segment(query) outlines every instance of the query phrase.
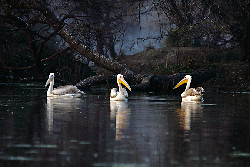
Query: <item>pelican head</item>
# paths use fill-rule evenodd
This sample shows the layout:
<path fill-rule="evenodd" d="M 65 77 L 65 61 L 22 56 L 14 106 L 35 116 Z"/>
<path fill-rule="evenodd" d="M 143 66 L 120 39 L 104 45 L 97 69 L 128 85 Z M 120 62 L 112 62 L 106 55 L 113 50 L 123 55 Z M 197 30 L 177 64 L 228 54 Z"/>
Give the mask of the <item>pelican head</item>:
<path fill-rule="evenodd" d="M 187 86 L 185 90 L 188 90 L 192 79 L 191 75 L 187 75 L 172 89 L 175 89 L 184 84 L 185 83 L 187 83 Z"/>
<path fill-rule="evenodd" d="M 131 91 L 131 89 L 129 85 L 125 80 L 123 77 L 123 75 L 119 74 L 117 75 L 117 79 L 118 87 L 121 83 L 122 84 L 125 86 Z"/>
<path fill-rule="evenodd" d="M 49 86 L 49 83 L 53 83 L 51 84 L 54 85 L 54 73 L 50 73 L 49 77 L 45 85 L 45 88 L 48 84 Z"/>

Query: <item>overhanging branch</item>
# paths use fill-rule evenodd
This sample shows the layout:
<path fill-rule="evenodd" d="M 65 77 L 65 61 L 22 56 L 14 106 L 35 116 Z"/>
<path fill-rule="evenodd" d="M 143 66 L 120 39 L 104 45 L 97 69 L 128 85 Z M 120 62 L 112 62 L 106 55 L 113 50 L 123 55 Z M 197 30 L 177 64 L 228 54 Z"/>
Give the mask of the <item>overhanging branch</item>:
<path fill-rule="evenodd" d="M 55 54 L 47 58 L 41 60 L 41 62 L 44 62 L 53 58 L 61 54 L 62 53 L 66 52 L 70 50 L 70 47 L 68 47 L 64 49 L 55 53 Z M 13 69 L 20 70 L 29 69 L 35 67 L 35 64 L 31 65 L 32 66 L 22 67 L 5 67 L 3 60 L 1 59 L 3 66 L 3 68 L 8 69 Z"/>

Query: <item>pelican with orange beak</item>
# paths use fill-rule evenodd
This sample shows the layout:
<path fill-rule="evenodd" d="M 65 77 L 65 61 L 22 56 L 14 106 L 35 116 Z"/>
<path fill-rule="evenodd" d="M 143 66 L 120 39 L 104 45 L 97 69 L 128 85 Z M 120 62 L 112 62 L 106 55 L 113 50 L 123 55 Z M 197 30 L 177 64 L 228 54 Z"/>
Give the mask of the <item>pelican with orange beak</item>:
<path fill-rule="evenodd" d="M 201 87 L 197 87 L 196 89 L 194 88 L 190 88 L 191 81 L 192 77 L 190 75 L 186 75 L 173 89 L 175 89 L 182 85 L 186 83 L 187 84 L 186 87 L 185 91 L 181 94 L 182 100 L 183 101 L 196 101 L 203 100 L 202 95 L 203 97 L 203 92 L 205 92 L 205 90 Z"/>
<path fill-rule="evenodd" d="M 111 91 L 110 96 L 110 100 L 119 101 L 127 101 L 128 95 L 128 93 L 125 88 L 122 88 L 122 87 L 121 83 L 122 84 L 126 87 L 131 91 L 131 89 L 129 85 L 125 80 L 123 77 L 123 75 L 119 74 L 117 76 L 117 80 L 119 91 L 117 91 L 117 88 L 112 88 Z"/>

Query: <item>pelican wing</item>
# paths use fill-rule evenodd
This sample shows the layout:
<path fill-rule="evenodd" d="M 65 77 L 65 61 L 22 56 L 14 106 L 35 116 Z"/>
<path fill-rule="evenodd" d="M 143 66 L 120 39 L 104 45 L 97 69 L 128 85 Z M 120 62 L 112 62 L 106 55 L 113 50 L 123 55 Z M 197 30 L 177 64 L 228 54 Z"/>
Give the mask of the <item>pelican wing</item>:
<path fill-rule="evenodd" d="M 112 88 L 110 93 L 110 97 L 113 98 L 115 98 L 117 95 L 117 88 Z"/>
<path fill-rule="evenodd" d="M 123 89 L 123 94 L 126 99 L 128 97 L 128 93 L 125 88 L 121 88 Z"/>
<path fill-rule="evenodd" d="M 203 92 L 205 92 L 203 88 L 201 87 L 199 87 L 195 89 L 193 88 L 191 88 L 186 91 L 184 91 L 181 95 L 182 98 L 186 98 L 188 96 L 202 96 L 203 94 Z"/>
<path fill-rule="evenodd" d="M 193 88 L 192 88 L 188 89 L 188 90 L 183 92 L 181 95 L 182 98 L 184 98 L 188 96 L 195 96 L 196 94 L 196 90 Z"/>
<path fill-rule="evenodd" d="M 52 93 L 55 95 L 59 95 L 70 94 L 83 93 L 78 89 L 76 88 L 78 87 L 71 85 L 65 85 L 67 86 L 62 86 L 57 88 L 52 91 Z"/>
<path fill-rule="evenodd" d="M 198 94 L 201 94 L 206 91 L 201 87 L 197 87 L 196 90 Z"/>

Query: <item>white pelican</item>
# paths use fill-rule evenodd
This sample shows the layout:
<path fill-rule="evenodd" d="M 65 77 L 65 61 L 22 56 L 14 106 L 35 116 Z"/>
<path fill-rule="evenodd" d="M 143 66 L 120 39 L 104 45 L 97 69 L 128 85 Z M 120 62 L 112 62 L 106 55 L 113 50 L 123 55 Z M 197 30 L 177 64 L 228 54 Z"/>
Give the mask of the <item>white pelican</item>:
<path fill-rule="evenodd" d="M 49 83 L 50 85 L 47 92 L 47 97 L 72 97 L 70 98 L 75 97 L 79 97 L 85 92 L 80 91 L 76 86 L 70 85 L 62 86 L 57 88 L 53 90 L 54 80 L 54 73 L 50 73 L 49 77 L 45 85 L 45 88 Z"/>
<path fill-rule="evenodd" d="M 201 87 L 197 87 L 196 89 L 194 88 L 190 88 L 191 81 L 192 77 L 190 75 L 186 75 L 173 89 L 175 89 L 179 87 L 181 85 L 185 83 L 187 83 L 185 91 L 181 94 L 182 100 L 183 101 L 197 101 L 202 100 L 203 92 L 205 92 L 203 88 Z"/>
<path fill-rule="evenodd" d="M 119 74 L 117 76 L 117 80 L 119 91 L 117 91 L 117 88 L 115 88 L 111 89 L 110 98 L 110 100 L 122 101 L 126 101 L 128 99 L 126 99 L 128 96 L 128 94 L 125 88 L 122 88 L 121 84 L 123 84 L 125 86 L 131 91 L 131 89 L 128 83 L 124 80 L 123 75 Z"/>

